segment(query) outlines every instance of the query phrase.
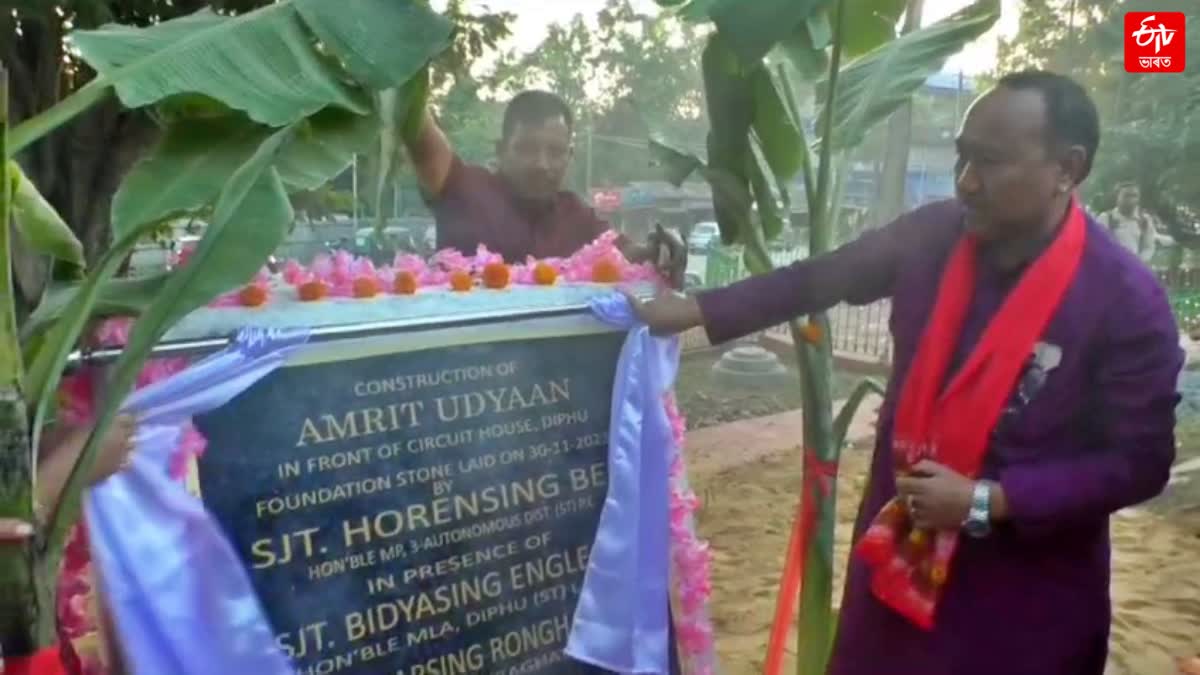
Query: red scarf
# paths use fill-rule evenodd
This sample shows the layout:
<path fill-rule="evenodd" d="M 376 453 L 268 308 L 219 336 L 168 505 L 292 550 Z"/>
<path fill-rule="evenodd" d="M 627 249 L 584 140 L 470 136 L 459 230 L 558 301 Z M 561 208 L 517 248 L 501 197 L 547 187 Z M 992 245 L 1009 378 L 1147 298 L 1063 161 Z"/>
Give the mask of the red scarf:
<path fill-rule="evenodd" d="M 58 646 L 52 646 L 41 650 L 33 655 L 26 657 L 10 657 L 6 659 L 0 656 L 0 673 L 7 675 L 66 675 L 67 671 L 64 666 Z"/>
<path fill-rule="evenodd" d="M 1050 246 L 1034 261 L 1007 298 L 958 372 L 943 390 L 943 385 L 973 295 L 979 242 L 971 235 L 963 236 L 952 251 L 939 286 L 936 303 L 898 399 L 892 444 L 896 471 L 901 476 L 922 459 L 930 459 L 973 479 L 979 475 L 989 444 L 989 438 L 1034 347 L 1076 274 L 1086 239 L 1085 216 L 1073 199 L 1064 225 Z M 958 530 L 930 532 L 914 529 L 906 508 L 894 497 L 877 515 L 854 549 L 871 570 L 871 589 L 878 599 L 922 628 L 931 629 L 959 537 Z"/>

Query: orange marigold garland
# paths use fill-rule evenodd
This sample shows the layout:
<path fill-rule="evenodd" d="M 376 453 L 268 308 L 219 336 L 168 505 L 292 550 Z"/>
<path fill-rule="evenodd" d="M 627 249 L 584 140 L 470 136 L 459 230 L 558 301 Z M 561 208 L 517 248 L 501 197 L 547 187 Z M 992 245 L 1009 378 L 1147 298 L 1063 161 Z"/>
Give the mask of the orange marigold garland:
<path fill-rule="evenodd" d="M 394 281 L 394 292 L 401 295 L 412 295 L 417 292 L 419 285 L 416 275 L 409 271 L 401 271 L 396 274 Z"/>
<path fill-rule="evenodd" d="M 474 285 L 474 281 L 470 274 L 464 271 L 459 270 L 454 272 L 450 276 L 450 285 L 452 289 L 457 292 L 466 292 L 471 291 Z"/>
<path fill-rule="evenodd" d="M 592 270 L 592 279 L 594 282 L 611 284 L 621 282 L 621 270 L 617 263 L 610 258 L 604 258 L 595 263 Z"/>
<path fill-rule="evenodd" d="M 319 280 L 313 280 L 305 283 L 299 286 L 298 293 L 300 300 L 307 302 L 320 300 L 326 297 L 328 293 L 328 286 L 323 282 Z"/>
<path fill-rule="evenodd" d="M 238 296 L 239 301 L 242 306 L 249 307 L 259 307 L 267 303 L 268 297 L 268 293 L 265 287 L 255 284 L 251 284 L 242 289 Z"/>
<path fill-rule="evenodd" d="M 354 280 L 353 285 L 353 294 L 355 298 L 363 299 L 375 297 L 380 291 L 379 283 L 375 278 L 363 276 Z"/>
<path fill-rule="evenodd" d="M 495 262 L 486 265 L 483 270 L 482 276 L 484 287 L 491 289 L 503 289 L 508 287 L 511 279 L 511 271 L 509 266 L 502 262 Z"/>
<path fill-rule="evenodd" d="M 557 281 L 558 273 L 556 269 L 550 264 L 543 262 L 538 262 L 534 268 L 533 273 L 533 278 L 536 284 L 544 286 L 554 285 Z"/>

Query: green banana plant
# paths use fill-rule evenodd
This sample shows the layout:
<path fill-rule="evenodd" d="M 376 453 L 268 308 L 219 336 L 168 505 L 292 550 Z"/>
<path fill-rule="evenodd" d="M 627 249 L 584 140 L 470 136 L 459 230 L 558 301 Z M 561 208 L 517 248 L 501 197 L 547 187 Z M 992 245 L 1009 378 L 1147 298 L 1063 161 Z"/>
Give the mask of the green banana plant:
<path fill-rule="evenodd" d="M 710 183 L 723 243 L 743 246 L 746 268 L 756 275 L 773 270 L 766 243 L 781 232 L 789 210 L 788 183 L 799 177 L 809 212 L 809 254 L 816 257 L 831 250 L 840 198 L 835 169 L 843 153 L 861 143 L 867 132 L 903 104 L 964 45 L 986 32 L 1000 16 L 999 0 L 978 0 L 959 12 L 933 25 L 897 37 L 895 29 L 906 3 L 901 0 L 659 0 L 688 21 L 712 21 L 717 29 L 710 36 L 701 61 L 710 126 L 707 159 L 676 150 L 660 139 L 651 138 L 650 150 L 676 185 L 697 171 Z M 833 355 L 827 314 L 820 312 L 790 324 L 800 372 L 803 401 L 803 452 L 806 466 L 837 466 L 846 432 L 855 410 L 869 391 L 882 392 L 880 383 L 864 381 L 834 418 L 831 388 Z M 804 561 L 800 594 L 797 671 L 801 675 L 824 674 L 836 629 L 832 605 L 833 536 L 836 498 L 835 480 L 826 485 L 805 479 L 801 512 L 815 504 L 815 530 L 800 558 Z M 816 94 L 815 139 L 810 142 L 795 92 L 800 87 L 813 88 Z"/>
<path fill-rule="evenodd" d="M 377 143 L 383 126 L 379 101 L 395 91 L 405 101 L 430 62 L 450 45 L 452 25 L 420 0 L 283 0 L 234 18 L 206 10 L 148 27 L 111 25 L 69 36 L 80 57 L 97 73 L 96 78 L 49 109 L 9 130 L 4 95 L 0 95 L 0 516 L 35 522 L 38 534 L 25 545 L 0 547 L 0 647 L 5 655 L 21 655 L 54 642 L 53 584 L 69 529 L 77 521 L 82 493 L 100 444 L 154 345 L 178 319 L 251 279 L 284 238 L 293 215 L 287 194 L 317 188 L 346 169 L 354 155 Z M 81 245 L 20 170 L 20 152 L 101 100 L 114 95 L 128 108 L 152 107 L 163 127 L 162 139 L 125 177 L 112 203 L 113 242 L 79 283 L 54 285 L 21 326 L 16 322 L 9 220 L 36 252 L 82 267 Z M 95 424 L 55 509 L 40 521 L 34 505 L 34 476 L 42 429 L 53 421 L 55 394 L 68 359 L 93 319 L 117 314 L 138 316 L 104 391 Z M 188 265 L 149 279 L 116 279 L 115 273 L 139 241 L 169 219 L 211 210 L 208 226 Z"/>

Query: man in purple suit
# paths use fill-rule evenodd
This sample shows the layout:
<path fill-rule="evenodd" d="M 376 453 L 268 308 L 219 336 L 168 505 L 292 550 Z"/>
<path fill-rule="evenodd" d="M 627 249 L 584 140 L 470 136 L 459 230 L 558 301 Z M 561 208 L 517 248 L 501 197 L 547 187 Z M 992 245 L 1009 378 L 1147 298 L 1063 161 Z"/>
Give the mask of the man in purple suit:
<path fill-rule="evenodd" d="M 857 521 L 830 674 L 841 675 L 1103 675 L 1111 619 L 1109 515 L 1150 498 L 1164 489 L 1173 460 L 1176 383 L 1183 361 L 1171 307 L 1153 274 L 1080 209 L 1073 193 L 1090 171 L 1099 142 L 1098 114 L 1086 91 L 1066 77 L 1043 71 L 1008 75 L 972 105 L 957 140 L 957 199 L 925 206 L 824 256 L 691 297 L 668 293 L 634 305 L 641 318 L 661 335 L 703 325 L 715 344 L 844 302 L 860 304 L 891 297 L 895 363 L 880 420 L 870 480 Z M 1018 359 L 1005 383 L 993 408 L 944 420 L 936 417 L 978 375 L 984 380 L 995 364 L 975 353 L 987 344 L 993 362 Z M 938 461 L 961 448 L 936 448 L 939 435 L 912 423 L 914 418 L 980 441 L 978 464 Z M 905 405 L 912 379 L 929 380 L 935 372 L 942 398 L 930 398 L 925 412 Z M 954 542 L 945 567 L 912 565 L 929 541 Z M 1051 305 L 1021 283 L 1035 276 L 1059 279 Z M 1007 326 L 1024 325 L 1030 344 L 1009 343 Z M 1034 330 L 1021 322 L 1038 311 L 1047 319 Z M 924 432 L 933 444 L 907 442 Z M 939 353 L 945 370 L 929 367 Z"/>

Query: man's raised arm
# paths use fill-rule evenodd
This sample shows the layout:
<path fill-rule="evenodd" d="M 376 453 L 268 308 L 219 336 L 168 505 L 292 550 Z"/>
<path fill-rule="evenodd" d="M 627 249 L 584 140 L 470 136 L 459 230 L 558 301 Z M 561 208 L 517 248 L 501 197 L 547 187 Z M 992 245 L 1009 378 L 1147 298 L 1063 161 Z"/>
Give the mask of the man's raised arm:
<path fill-rule="evenodd" d="M 419 125 L 415 133 L 406 133 L 403 140 L 413 162 L 419 185 L 426 196 L 433 199 L 441 196 L 449 176 L 454 158 L 454 152 L 448 138 L 438 125 L 430 109 L 424 105 Z"/>

